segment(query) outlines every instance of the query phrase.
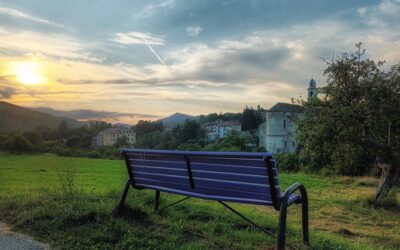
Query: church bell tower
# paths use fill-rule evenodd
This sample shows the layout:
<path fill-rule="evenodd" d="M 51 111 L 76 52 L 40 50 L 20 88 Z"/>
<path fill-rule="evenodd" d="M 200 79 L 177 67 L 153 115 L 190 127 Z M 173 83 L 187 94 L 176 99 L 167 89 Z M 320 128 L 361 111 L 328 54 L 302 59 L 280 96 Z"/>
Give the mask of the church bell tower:
<path fill-rule="evenodd" d="M 313 98 L 311 97 L 316 97 L 317 95 L 316 81 L 313 79 L 311 79 L 309 83 L 309 86 L 307 90 L 308 90 L 308 99 Z"/>

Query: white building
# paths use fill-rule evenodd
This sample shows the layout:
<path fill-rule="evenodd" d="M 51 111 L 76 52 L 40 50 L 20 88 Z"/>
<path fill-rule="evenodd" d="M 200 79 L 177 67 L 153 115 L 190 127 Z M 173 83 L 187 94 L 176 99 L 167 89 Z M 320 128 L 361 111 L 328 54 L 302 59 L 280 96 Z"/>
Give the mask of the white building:
<path fill-rule="evenodd" d="M 116 127 L 114 128 L 109 128 L 102 131 L 97 134 L 96 139 L 96 144 L 98 147 L 105 146 L 111 146 L 115 144 L 120 137 L 126 137 L 130 145 L 134 144 L 136 141 L 136 136 L 135 132 L 130 129 L 122 127 Z"/>
<path fill-rule="evenodd" d="M 224 138 L 229 131 L 234 130 L 240 132 L 241 130 L 241 124 L 238 122 L 226 121 L 218 120 L 215 122 L 206 123 L 202 125 L 204 129 L 205 129 L 209 140 L 211 141 Z"/>
<path fill-rule="evenodd" d="M 291 153 L 296 152 L 298 145 L 296 139 L 296 121 L 301 114 L 302 106 L 293 104 L 283 103 L 277 103 L 266 112 L 266 121 L 259 126 L 259 140 L 260 146 L 263 146 L 268 152 L 277 153 Z M 317 96 L 317 91 L 315 79 L 311 79 L 309 83 L 308 92 L 308 99 Z"/>
<path fill-rule="evenodd" d="M 295 152 L 297 149 L 297 144 L 295 136 L 296 126 L 296 120 L 300 114 L 301 110 L 301 106 L 292 104 L 282 103 L 277 103 L 270 109 L 266 113 L 265 138 L 263 138 L 265 145 L 263 145 L 268 152 L 277 153 Z"/>

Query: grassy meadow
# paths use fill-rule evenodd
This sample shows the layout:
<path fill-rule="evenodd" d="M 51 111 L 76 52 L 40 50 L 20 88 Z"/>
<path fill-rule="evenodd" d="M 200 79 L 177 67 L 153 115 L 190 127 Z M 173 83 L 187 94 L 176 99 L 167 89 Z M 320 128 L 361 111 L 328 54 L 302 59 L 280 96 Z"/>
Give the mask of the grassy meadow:
<path fill-rule="evenodd" d="M 112 216 L 111 211 L 117 204 L 127 177 L 124 161 L 59 157 L 48 155 L 16 155 L 0 154 L 0 221 L 11 224 L 15 230 L 30 234 L 40 240 L 62 249 L 201 249 L 274 249 L 276 240 L 252 227 L 216 202 L 194 199 L 190 199 L 157 214 L 153 212 L 154 191 L 138 191 L 131 189 L 128 195 L 127 208 L 123 216 L 117 218 Z M 284 188 L 296 181 L 303 183 L 309 191 L 310 213 L 310 249 L 400 249 L 400 208 L 395 205 L 384 208 L 372 208 L 366 200 L 373 194 L 377 180 L 372 178 L 323 177 L 314 175 L 281 173 L 281 182 Z M 233 207 L 259 223 L 276 231 L 278 213 L 269 207 L 232 204 Z M 289 208 L 287 237 L 288 247 L 293 246 L 297 249 L 305 249 L 301 242 L 301 230 L 300 205 L 294 205 Z M 161 206 L 180 199 L 180 196 L 161 193 Z"/>

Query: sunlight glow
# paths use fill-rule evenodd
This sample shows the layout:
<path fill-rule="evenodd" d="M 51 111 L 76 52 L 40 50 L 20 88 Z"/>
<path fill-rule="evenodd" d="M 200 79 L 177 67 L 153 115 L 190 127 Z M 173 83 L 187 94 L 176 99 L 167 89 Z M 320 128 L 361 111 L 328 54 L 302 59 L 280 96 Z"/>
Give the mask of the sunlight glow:
<path fill-rule="evenodd" d="M 34 85 L 39 84 L 44 82 L 40 73 L 40 68 L 38 64 L 33 62 L 20 62 L 15 65 L 15 72 L 17 80 L 22 83 L 28 85 Z"/>

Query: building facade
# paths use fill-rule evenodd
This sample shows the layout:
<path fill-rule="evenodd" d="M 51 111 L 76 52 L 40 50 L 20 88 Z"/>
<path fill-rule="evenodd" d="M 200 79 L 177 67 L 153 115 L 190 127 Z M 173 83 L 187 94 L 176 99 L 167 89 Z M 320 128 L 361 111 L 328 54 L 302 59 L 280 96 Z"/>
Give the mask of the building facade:
<path fill-rule="evenodd" d="M 102 131 L 97 134 L 96 139 L 96 145 L 97 147 L 106 146 L 112 146 L 117 142 L 118 138 L 125 137 L 126 137 L 129 144 L 131 145 L 135 143 L 136 141 L 136 136 L 135 132 L 130 129 L 122 127 L 116 127 L 114 128 L 109 128 Z"/>
<path fill-rule="evenodd" d="M 283 103 L 277 103 L 266 112 L 266 121 L 259 126 L 259 145 L 264 147 L 268 152 L 277 153 L 292 153 L 296 152 L 298 148 L 298 144 L 296 140 L 296 121 L 301 116 L 302 106 L 293 104 Z M 310 79 L 308 90 L 308 99 L 317 96 L 317 89 L 315 79 Z"/>
<path fill-rule="evenodd" d="M 209 140 L 211 141 L 224 138 L 229 131 L 234 130 L 240 132 L 241 130 L 241 124 L 238 122 L 227 121 L 225 122 L 221 120 L 217 120 L 216 122 L 212 122 L 203 124 L 202 126 L 206 131 L 208 139 Z"/>
<path fill-rule="evenodd" d="M 295 135 L 296 129 L 296 120 L 301 112 L 301 106 L 292 104 L 282 103 L 276 103 L 267 113 L 266 111 L 265 137 L 263 138 L 264 146 L 268 152 L 277 153 L 282 153 L 295 152 L 298 146 Z"/>

